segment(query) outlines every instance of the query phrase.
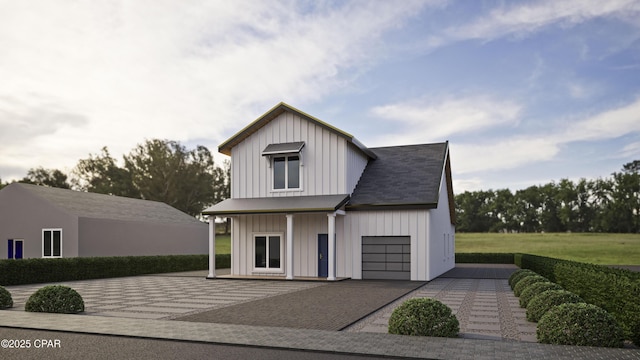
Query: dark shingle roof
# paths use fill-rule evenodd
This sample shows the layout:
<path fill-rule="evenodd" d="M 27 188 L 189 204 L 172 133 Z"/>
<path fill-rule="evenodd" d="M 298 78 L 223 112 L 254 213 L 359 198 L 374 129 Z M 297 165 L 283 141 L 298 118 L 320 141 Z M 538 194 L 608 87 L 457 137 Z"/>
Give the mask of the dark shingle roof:
<path fill-rule="evenodd" d="M 352 210 L 387 207 L 394 208 L 433 208 L 437 207 L 440 185 L 444 172 L 448 148 L 448 142 L 431 144 L 373 148 L 369 149 L 377 155 L 377 159 L 369 161 L 353 193 L 350 201 L 347 205 L 347 210 Z"/>
<path fill-rule="evenodd" d="M 152 201 L 78 191 L 17 183 L 8 186 L 19 186 L 33 194 L 42 198 L 66 212 L 79 217 L 132 221 L 155 222 L 178 224 L 196 224 L 202 222 L 191 216 L 162 202 Z"/>

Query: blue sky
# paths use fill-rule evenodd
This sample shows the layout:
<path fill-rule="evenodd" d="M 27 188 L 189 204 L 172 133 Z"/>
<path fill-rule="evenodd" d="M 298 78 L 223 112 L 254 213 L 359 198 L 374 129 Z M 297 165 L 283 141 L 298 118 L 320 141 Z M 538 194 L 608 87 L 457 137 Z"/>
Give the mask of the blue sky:
<path fill-rule="evenodd" d="M 350 133 L 369 147 L 450 141 L 455 191 L 507 188 L 514 190 L 567 178 L 572 179 L 606 177 L 629 161 L 640 159 L 640 1 L 622 0 L 605 1 L 363 1 L 28 1 L 0 0 L 0 178 L 4 181 L 22 178 L 29 168 L 41 166 L 71 171 L 79 159 L 98 153 L 104 145 L 118 158 L 146 139 L 167 138 L 191 146 L 202 143 L 216 153 L 218 145 L 281 100 Z"/>

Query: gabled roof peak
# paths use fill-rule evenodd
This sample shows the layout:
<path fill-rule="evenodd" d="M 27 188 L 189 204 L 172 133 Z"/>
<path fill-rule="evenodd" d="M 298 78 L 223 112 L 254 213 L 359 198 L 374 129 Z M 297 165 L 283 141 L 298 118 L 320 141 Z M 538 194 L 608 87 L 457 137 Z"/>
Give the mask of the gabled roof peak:
<path fill-rule="evenodd" d="M 330 131 L 345 139 L 353 144 L 357 147 L 369 157 L 375 159 L 376 155 L 349 133 L 335 127 L 284 102 L 280 102 L 261 116 L 252 122 L 223 143 L 218 148 L 219 152 L 229 156 L 231 155 L 231 149 L 235 146 L 283 113 L 288 112 L 295 114 L 300 117 Z"/>

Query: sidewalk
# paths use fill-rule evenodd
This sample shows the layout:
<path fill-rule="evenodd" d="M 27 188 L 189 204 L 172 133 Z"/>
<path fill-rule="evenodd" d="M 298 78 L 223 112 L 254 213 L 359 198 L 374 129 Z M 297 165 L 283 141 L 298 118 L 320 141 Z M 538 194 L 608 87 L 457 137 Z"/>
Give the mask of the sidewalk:
<path fill-rule="evenodd" d="M 202 323 L 145 319 L 135 319 L 92 316 L 34 313 L 9 311 L 1 313 L 0 326 L 8 327 L 51 330 L 95 334 L 104 334 L 146 338 L 166 339 L 224 344 L 229 344 L 328 352 L 361 354 L 408 358 L 439 359 L 615 359 L 640 359 L 640 351 L 629 349 L 615 349 L 569 346 L 559 346 L 510 341 L 474 340 L 470 339 L 417 337 L 370 333 L 358 333 L 224 324 Z"/>

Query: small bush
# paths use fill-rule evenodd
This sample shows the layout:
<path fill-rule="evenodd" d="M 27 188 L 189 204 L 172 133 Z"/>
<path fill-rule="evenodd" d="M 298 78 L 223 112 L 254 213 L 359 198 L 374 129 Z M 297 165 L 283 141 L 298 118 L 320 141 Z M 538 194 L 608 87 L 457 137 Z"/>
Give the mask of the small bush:
<path fill-rule="evenodd" d="M 533 322 L 538 322 L 542 316 L 552 308 L 566 303 L 584 303 L 584 300 L 577 295 L 564 290 L 547 290 L 532 298 L 528 303 L 526 312 L 527 320 Z"/>
<path fill-rule="evenodd" d="M 518 281 L 519 281 L 527 276 L 536 275 L 538 275 L 536 273 L 530 270 L 526 269 L 520 269 L 518 270 L 517 270 L 510 276 L 508 281 L 511 288 L 512 289 L 514 288 Z"/>
<path fill-rule="evenodd" d="M 30 296 L 25 305 L 25 310 L 31 312 L 63 313 L 68 314 L 73 314 L 85 311 L 84 310 L 84 303 L 82 297 L 73 289 L 69 287 L 60 285 L 50 285 L 39 289 L 35 293 Z"/>
<path fill-rule="evenodd" d="M 434 299 L 426 298 L 414 298 L 406 301 L 394 310 L 390 318 L 388 327 L 389 333 L 394 334 L 420 336 L 447 337 L 457 337 L 459 330 L 459 322 L 448 306 Z"/>
<path fill-rule="evenodd" d="M 9 291 L 4 288 L 4 287 L 0 286 L 0 309 L 4 309 L 13 307 L 13 302 L 12 297 Z"/>
<path fill-rule="evenodd" d="M 514 287 L 513 291 L 515 296 L 518 297 L 521 295 L 522 291 L 531 285 L 535 283 L 542 282 L 546 282 L 550 281 L 546 278 L 538 275 L 534 275 L 532 276 L 528 276 L 517 282 L 517 283 Z"/>
<path fill-rule="evenodd" d="M 524 289 L 521 294 L 519 300 L 520 305 L 522 308 L 526 308 L 531 299 L 543 292 L 549 290 L 564 290 L 561 286 L 551 282 L 539 282 L 531 285 Z"/>
<path fill-rule="evenodd" d="M 595 346 L 602 347 L 622 347 L 624 338 L 622 329 L 611 315 L 603 309 L 594 305 L 583 303 L 571 303 L 557 306 L 548 311 L 539 321 L 536 332 L 538 341 L 542 343 L 565 345 Z"/>

